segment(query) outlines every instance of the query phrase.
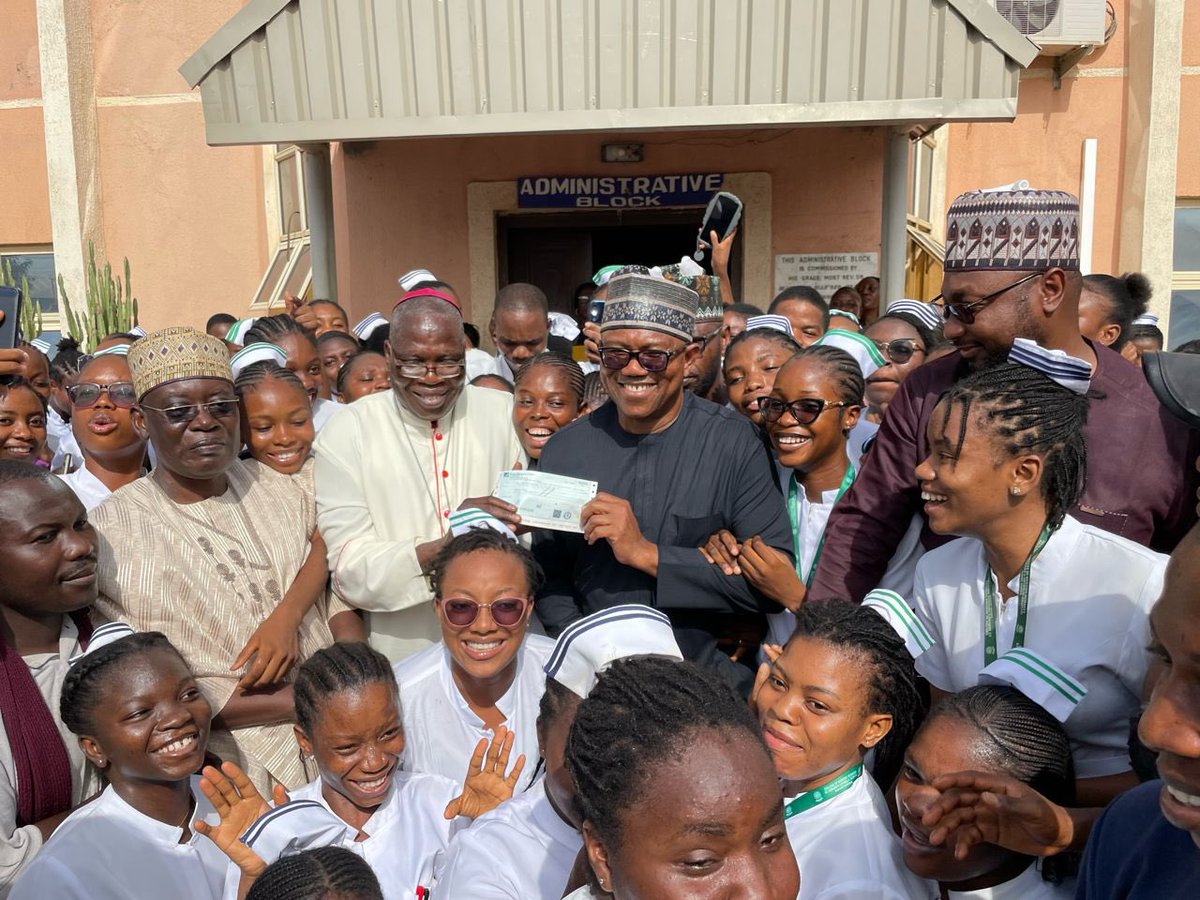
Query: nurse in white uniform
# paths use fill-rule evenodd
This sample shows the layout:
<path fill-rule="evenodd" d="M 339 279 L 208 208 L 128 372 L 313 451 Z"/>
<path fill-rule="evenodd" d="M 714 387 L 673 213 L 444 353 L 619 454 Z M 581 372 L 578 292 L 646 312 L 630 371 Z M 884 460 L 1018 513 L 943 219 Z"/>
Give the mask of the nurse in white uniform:
<path fill-rule="evenodd" d="M 529 786 L 537 758 L 537 720 L 539 704 L 545 689 L 544 666 L 554 645 L 547 637 L 526 633 L 533 613 L 533 599 L 542 578 L 540 568 L 525 548 L 491 526 L 466 530 L 447 543 L 429 567 L 443 641 L 395 664 L 407 741 L 403 757 L 406 771 L 438 774 L 457 781 L 462 778 L 463 766 L 481 740 L 491 741 L 501 725 L 514 734 L 514 759 L 524 758 L 525 764 L 518 792 Z"/>
<path fill-rule="evenodd" d="M 923 709 L 910 649 L 890 624 L 895 618 L 919 650 L 928 649 L 929 639 L 897 597 L 868 597 L 868 603 L 881 602 L 886 619 L 868 605 L 806 604 L 796 613 L 796 629 L 786 646 L 760 674 L 755 698 L 761 729 L 783 787 L 786 829 L 801 872 L 800 900 L 871 897 L 887 900 L 930 900 L 937 897 L 937 888 L 907 870 L 880 785 L 890 786 Z M 873 749 L 875 759 L 869 772 L 864 757 Z"/>
<path fill-rule="evenodd" d="M 942 694 L 975 685 L 982 671 L 1011 650 L 1040 660 L 1042 677 L 1070 705 L 1064 725 L 1071 741 L 1082 806 L 1101 806 L 1135 783 L 1127 748 L 1129 721 L 1138 711 L 1147 670 L 1148 612 L 1160 593 L 1167 557 L 1067 516 L 1081 494 L 1086 454 L 1082 434 L 1090 369 L 1087 363 L 1018 338 L 1007 363 L 964 378 L 940 402 L 929 423 L 930 456 L 916 468 L 930 526 L 937 533 L 965 536 L 926 554 L 916 568 L 913 604 L 936 644 L 916 662 L 918 670 Z"/>
<path fill-rule="evenodd" d="M 564 760 L 566 740 L 579 705 L 595 685 L 598 674 L 623 656 L 654 655 L 682 659 L 667 615 L 642 605 L 621 605 L 597 612 L 569 626 L 560 636 L 545 668 L 547 679 L 538 721 L 541 777 L 525 791 L 484 816 L 452 839 L 436 889 L 437 896 L 478 900 L 516 900 L 561 897 L 584 840 L 578 831 L 582 818 Z"/>
<path fill-rule="evenodd" d="M 61 702 L 63 718 L 91 762 L 106 776 L 110 784 L 97 799 L 80 807 L 63 822 L 14 886 L 10 900 L 157 900 L 162 897 L 210 900 L 221 896 L 229 864 L 218 848 L 197 832 L 193 823 L 214 813 L 192 774 L 203 764 L 212 710 L 183 659 L 162 633 L 135 634 L 126 626 L 115 623 L 98 628 L 85 655 L 73 663 L 63 687 Z"/>

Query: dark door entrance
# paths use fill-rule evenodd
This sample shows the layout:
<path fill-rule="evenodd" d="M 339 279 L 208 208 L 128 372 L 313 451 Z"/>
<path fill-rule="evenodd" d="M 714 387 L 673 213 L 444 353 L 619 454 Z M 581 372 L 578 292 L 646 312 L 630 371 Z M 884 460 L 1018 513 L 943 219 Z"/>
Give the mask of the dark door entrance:
<path fill-rule="evenodd" d="M 499 285 L 520 282 L 534 283 L 546 293 L 552 310 L 574 315 L 573 290 L 605 265 L 638 264 L 650 266 L 676 263 L 694 249 L 696 233 L 703 215 L 702 208 L 627 212 L 577 212 L 542 214 L 501 214 L 497 222 Z M 731 269 L 735 296 L 740 288 L 740 242 L 735 241 Z"/>

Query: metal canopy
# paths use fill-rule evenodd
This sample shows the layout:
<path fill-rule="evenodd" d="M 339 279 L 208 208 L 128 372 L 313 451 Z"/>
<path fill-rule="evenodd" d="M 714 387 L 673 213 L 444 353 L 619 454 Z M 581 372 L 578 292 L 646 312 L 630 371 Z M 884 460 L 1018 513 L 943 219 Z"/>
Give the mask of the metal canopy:
<path fill-rule="evenodd" d="M 617 0 L 252 0 L 179 69 L 191 86 L 200 85 L 209 144 L 289 143 L 431 136 L 642 129 L 905 123 L 1013 119 L 1020 72 L 1038 51 L 984 0 Z"/>

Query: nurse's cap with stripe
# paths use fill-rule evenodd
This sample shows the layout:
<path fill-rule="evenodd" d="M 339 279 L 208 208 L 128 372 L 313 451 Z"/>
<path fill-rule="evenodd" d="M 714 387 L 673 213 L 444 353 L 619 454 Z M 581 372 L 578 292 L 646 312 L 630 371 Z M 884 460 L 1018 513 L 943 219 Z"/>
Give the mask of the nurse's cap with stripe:
<path fill-rule="evenodd" d="M 246 332 L 250 329 L 257 320 L 257 317 L 235 321 L 230 327 L 225 337 L 226 342 L 239 346 L 243 345 Z"/>
<path fill-rule="evenodd" d="M 319 802 L 311 800 L 296 800 L 281 805 L 263 814 L 243 834 L 240 840 L 268 865 L 281 858 L 313 848 L 340 844 L 345 839 L 353 840 L 354 831 L 340 819 Z"/>
<path fill-rule="evenodd" d="M 73 666 L 89 655 L 117 641 L 135 634 L 134 628 L 123 622 L 116 621 L 99 626 L 93 632 L 84 651 L 70 658 L 68 664 Z"/>
<path fill-rule="evenodd" d="M 256 342 L 241 349 L 230 358 L 230 367 L 236 380 L 240 372 L 253 363 L 268 361 L 273 361 L 283 367 L 286 363 L 286 355 L 283 350 L 276 345 L 264 342 Z"/>
<path fill-rule="evenodd" d="M 632 656 L 655 655 L 683 660 L 668 617 L 664 613 L 647 606 L 630 604 L 612 607 L 590 615 L 572 624 L 560 635 L 544 668 L 545 675 L 585 700 L 596 683 L 598 676 L 617 660 Z"/>
<path fill-rule="evenodd" d="M 1065 671 L 1034 651 L 1023 647 L 1014 647 L 983 669 L 977 678 L 980 684 L 1008 684 L 1020 690 L 1024 695 L 1044 708 L 1060 722 L 1065 722 L 1086 695 L 1088 689 Z"/>
<path fill-rule="evenodd" d="M 912 317 L 931 330 L 941 328 L 944 323 L 943 316 L 939 309 L 931 304 L 905 298 L 888 305 L 883 315 L 888 316 L 895 314 L 904 314 Z"/>
<path fill-rule="evenodd" d="M 117 344 L 110 347 L 100 350 L 95 351 L 91 356 L 95 358 L 112 355 L 123 356 L 127 357 L 132 345 L 127 343 Z"/>
<path fill-rule="evenodd" d="M 871 609 L 884 618 L 892 627 L 904 642 L 909 654 L 915 659 L 934 646 L 935 641 L 907 603 L 898 593 L 883 589 L 877 589 L 868 593 L 861 604 Z"/>
<path fill-rule="evenodd" d="M 352 331 L 357 338 L 362 341 L 367 341 L 378 327 L 388 326 L 388 321 L 383 315 L 378 312 L 373 312 L 354 325 Z"/>
<path fill-rule="evenodd" d="M 812 346 L 832 346 L 849 354 L 858 364 L 864 379 L 867 379 L 886 364 L 883 355 L 874 342 L 859 333 L 851 332 L 840 329 L 831 329 L 815 342 Z"/>
<path fill-rule="evenodd" d="M 398 285 L 406 292 L 411 291 L 419 284 L 438 280 L 433 273 L 426 269 L 422 268 L 411 270 L 398 278 Z"/>
<path fill-rule="evenodd" d="M 450 529 L 453 536 L 457 537 L 476 529 L 491 529 L 516 543 L 517 537 L 505 524 L 485 511 L 477 508 L 472 507 L 452 512 L 449 518 Z"/>
<path fill-rule="evenodd" d="M 1008 356 L 1008 362 L 1023 365 L 1035 369 L 1061 386 L 1081 395 L 1086 395 L 1090 387 L 1092 368 L 1086 361 L 1072 356 L 1061 350 L 1044 348 L 1032 340 L 1016 338 Z"/>
<path fill-rule="evenodd" d="M 786 317 L 776 314 L 766 314 L 747 318 L 745 331 L 749 331 L 765 329 L 779 331 L 790 337 L 794 337 L 794 332 L 792 324 Z"/>

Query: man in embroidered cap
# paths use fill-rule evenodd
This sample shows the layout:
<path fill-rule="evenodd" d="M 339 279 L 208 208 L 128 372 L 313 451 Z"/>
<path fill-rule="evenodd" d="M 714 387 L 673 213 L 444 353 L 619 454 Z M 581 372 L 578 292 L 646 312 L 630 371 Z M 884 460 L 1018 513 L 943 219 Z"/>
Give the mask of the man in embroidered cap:
<path fill-rule="evenodd" d="M 371 645 L 396 662 L 442 639 L 425 568 L 449 538 L 451 514 L 465 508 L 480 508 L 514 529 L 520 523 L 513 507 L 490 496 L 500 473 L 525 459 L 512 424 L 512 396 L 466 384 L 463 320 L 456 298 L 438 283 L 422 282 L 403 296 L 393 311 L 385 354 L 391 373 L 392 390 L 361 397 L 335 418 L 314 443 L 320 531 L 326 543 L 335 590 L 352 605 L 367 612 Z"/>
<path fill-rule="evenodd" d="M 699 300 L 693 333 L 693 343 L 700 349 L 689 362 L 685 372 L 684 389 L 700 397 L 722 404 L 728 401 L 720 375 L 721 351 L 721 334 L 724 323 L 724 310 L 720 294 L 720 280 L 717 276 L 681 274 L 677 265 L 663 268 L 663 278 L 689 288 L 697 293 Z"/>
<path fill-rule="evenodd" d="M 1087 484 L 1080 504 L 1070 512 L 1077 519 L 1164 552 L 1171 550 L 1196 519 L 1190 498 L 1195 495 L 1196 475 L 1192 465 L 1200 446 L 1158 403 L 1143 377 L 1116 353 L 1079 335 L 1078 307 L 1082 283 L 1079 265 L 1079 204 L 1075 197 L 1062 191 L 1004 190 L 961 194 L 948 210 L 946 259 L 941 298 L 945 316 L 944 335 L 958 346 L 957 352 L 924 365 L 906 379 L 894 395 L 870 454 L 870 462 L 830 516 L 825 547 L 809 596 L 810 600 L 859 600 L 881 582 L 889 562 L 916 515 L 924 515 L 914 468 L 929 454 L 925 426 L 941 395 L 963 375 L 1004 359 L 1018 337 L 1084 360 L 1092 366 L 1092 403 L 1087 425 Z M 925 528 L 921 542 L 926 550 L 945 542 Z M 889 583 L 905 596 L 912 586 Z"/>
<path fill-rule="evenodd" d="M 156 448 L 158 462 L 151 474 L 120 488 L 90 515 L 100 537 L 97 610 L 105 619 L 125 621 L 139 631 L 163 631 L 186 658 L 216 715 L 209 749 L 242 766 L 261 789 L 276 781 L 293 788 L 310 780 L 296 754 L 290 723 L 294 716 L 286 655 L 270 648 L 298 646 L 297 664 L 333 640 L 329 622 L 339 613 L 344 624 L 353 626 L 354 613 L 325 592 L 326 572 L 320 551 L 312 556 L 316 514 L 311 479 L 282 475 L 253 461 L 242 461 L 238 410 L 225 343 L 218 338 L 178 326 L 154 332 L 131 346 L 127 359 L 138 404 L 132 416 Z"/>
<path fill-rule="evenodd" d="M 748 693 L 754 672 L 730 658 L 717 642 L 747 623 L 756 630 L 777 607 L 737 576 L 728 576 L 706 562 L 698 548 L 717 530 L 726 529 L 741 541 L 756 535 L 791 558 L 790 528 L 769 455 L 750 423 L 735 413 L 683 391 L 686 364 L 700 351 L 692 340 L 699 297 L 686 287 L 647 275 L 622 273 L 610 280 L 600 335 L 601 377 L 612 401 L 556 433 L 545 447 L 538 467 L 544 471 L 598 481 L 599 493 L 583 510 L 584 535 L 539 531 L 533 548 L 548 577 L 538 600 L 538 612 L 549 634 L 556 635 L 581 616 L 618 604 L 637 603 L 658 607 L 670 616 L 683 654 L 716 670 Z"/>

